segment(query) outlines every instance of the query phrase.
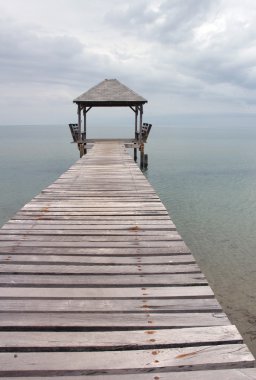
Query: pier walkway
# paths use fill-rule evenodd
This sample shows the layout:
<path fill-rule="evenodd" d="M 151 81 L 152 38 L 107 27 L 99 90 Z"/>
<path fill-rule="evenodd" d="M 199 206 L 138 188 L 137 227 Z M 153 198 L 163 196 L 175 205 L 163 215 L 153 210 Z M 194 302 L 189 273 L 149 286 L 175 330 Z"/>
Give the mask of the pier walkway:
<path fill-rule="evenodd" d="M 227 318 L 195 261 L 176 229 L 160 199 L 130 156 L 121 141 L 103 141 L 95 143 L 88 153 L 52 184 L 21 209 L 0 231 L 0 377 L 15 378 L 79 380 L 84 378 L 106 380 L 163 380 L 256 379 L 254 359 L 234 325 Z"/>

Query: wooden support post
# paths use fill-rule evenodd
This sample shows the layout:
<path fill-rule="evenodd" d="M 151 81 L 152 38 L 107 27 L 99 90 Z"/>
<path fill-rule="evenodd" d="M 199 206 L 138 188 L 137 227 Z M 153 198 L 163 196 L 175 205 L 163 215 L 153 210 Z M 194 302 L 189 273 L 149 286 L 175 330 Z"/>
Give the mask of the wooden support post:
<path fill-rule="evenodd" d="M 140 147 L 140 166 L 142 170 L 144 167 L 144 144 L 142 143 Z"/>
<path fill-rule="evenodd" d="M 143 105 L 140 105 L 139 109 L 140 113 L 139 124 L 139 134 L 140 152 L 140 166 L 142 170 L 144 167 L 144 144 L 142 138 L 142 132 L 143 114 Z"/>
<path fill-rule="evenodd" d="M 136 106 L 135 109 L 135 139 L 137 143 L 138 140 L 138 106 Z M 134 161 L 137 162 L 137 148 L 134 148 Z"/>
<path fill-rule="evenodd" d="M 78 117 L 78 141 L 82 140 L 81 139 L 81 107 L 78 103 L 78 111 L 77 109 Z"/>
<path fill-rule="evenodd" d="M 87 134 L 86 126 L 87 128 L 86 122 L 86 118 L 87 112 L 86 107 L 84 108 L 83 109 L 84 125 L 83 140 L 86 140 L 86 132 Z M 84 154 L 87 154 L 86 143 L 84 143 Z"/>
<path fill-rule="evenodd" d="M 147 169 L 148 167 L 148 154 L 144 154 L 144 168 Z"/>
<path fill-rule="evenodd" d="M 135 138 L 137 141 L 138 137 L 138 106 L 136 106 L 135 109 Z"/>
<path fill-rule="evenodd" d="M 137 148 L 134 148 L 134 161 L 137 162 Z"/>
<path fill-rule="evenodd" d="M 139 108 L 140 114 L 139 129 L 139 142 L 142 143 L 142 127 L 143 111 L 143 106 L 142 104 Z"/>
<path fill-rule="evenodd" d="M 82 143 L 79 143 L 80 158 L 82 158 L 85 153 L 84 145 L 83 141 Z"/>

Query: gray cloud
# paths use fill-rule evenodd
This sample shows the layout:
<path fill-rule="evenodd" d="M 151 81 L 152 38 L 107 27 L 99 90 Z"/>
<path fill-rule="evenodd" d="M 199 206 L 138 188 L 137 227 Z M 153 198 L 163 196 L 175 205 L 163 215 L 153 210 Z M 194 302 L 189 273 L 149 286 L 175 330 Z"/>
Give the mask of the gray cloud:
<path fill-rule="evenodd" d="M 122 6 L 110 11 L 106 15 L 106 21 L 115 25 L 126 33 L 128 32 L 142 38 L 150 38 L 150 40 L 163 44 L 183 42 L 185 40 L 190 39 L 191 30 L 206 18 L 208 14 L 218 4 L 218 0 L 191 0 L 187 1 L 173 0 L 164 0 L 158 5 L 153 6 L 153 2 L 144 0 L 139 2 L 131 1 L 126 6 Z"/>
<path fill-rule="evenodd" d="M 145 1 L 135 3 L 131 2 L 126 6 L 107 13 L 106 20 L 113 23 L 125 33 L 129 31 L 141 39 L 153 45 L 150 59 L 156 71 L 158 67 L 165 72 L 173 70 L 175 74 L 174 83 L 180 77 L 193 78 L 198 81 L 197 88 L 200 82 L 211 84 L 226 83 L 231 83 L 235 85 L 250 88 L 255 87 L 255 73 L 256 55 L 255 51 L 248 56 L 246 52 L 246 47 L 251 47 L 254 43 L 256 36 L 253 20 L 253 14 L 248 13 L 243 16 L 238 14 L 232 14 L 232 7 L 228 9 L 223 6 L 224 2 L 216 0 L 191 0 L 187 1 L 173 0 L 161 1 L 158 7 L 153 8 L 151 2 Z M 252 1 L 247 1 L 248 11 L 252 5 Z M 201 27 L 202 39 L 196 38 L 200 31 Z M 179 88 L 183 88 L 182 80 Z M 240 4 L 233 0 L 234 5 Z M 204 26 L 206 30 L 204 36 Z M 210 31 L 206 32 L 208 27 Z M 167 74 L 167 78 L 171 76 Z"/>
<path fill-rule="evenodd" d="M 69 101 L 71 113 L 73 97 L 105 78 L 116 77 L 150 100 L 155 113 L 167 114 L 176 110 L 204 112 L 208 109 L 231 112 L 232 109 L 244 111 L 248 107 L 252 110 L 254 106 L 256 83 L 256 60 L 254 20 L 256 16 L 256 5 L 254 0 L 244 0 L 243 7 L 238 0 L 133 0 L 126 4 L 117 0 L 91 2 L 62 0 L 62 14 L 56 14 L 57 24 L 54 17 L 47 17 L 48 8 L 53 4 L 48 0 L 37 0 L 40 7 L 38 11 L 34 1 L 24 0 L 24 15 L 21 7 L 17 9 L 0 0 L 1 21 L 0 26 L 0 88 L 5 97 L 0 100 L 2 115 L 10 100 L 19 105 L 24 117 L 31 105 L 38 113 L 42 104 L 52 112 L 49 105 L 58 100 L 58 106 L 66 109 Z M 56 13 L 59 7 L 56 1 L 53 6 Z M 31 19 L 26 11 L 31 7 Z M 33 99 L 29 99 L 29 94 L 33 94 Z"/>
<path fill-rule="evenodd" d="M 1 68 L 0 75 L 1 81 L 6 82 L 10 81 L 27 82 L 69 83 L 72 84 L 80 79 L 82 75 L 90 75 L 95 68 L 92 62 L 96 61 L 95 56 L 87 51 L 85 46 L 80 43 L 78 39 L 67 35 L 57 36 L 37 35 L 37 34 L 27 30 L 8 25 L 8 29 L 2 21 L 0 32 L 0 62 Z"/>

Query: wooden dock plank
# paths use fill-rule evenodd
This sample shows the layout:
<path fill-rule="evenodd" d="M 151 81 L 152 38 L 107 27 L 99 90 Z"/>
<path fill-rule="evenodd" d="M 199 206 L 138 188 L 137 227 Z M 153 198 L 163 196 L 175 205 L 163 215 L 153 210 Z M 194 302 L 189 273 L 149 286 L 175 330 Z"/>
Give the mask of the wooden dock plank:
<path fill-rule="evenodd" d="M 103 215 L 68 215 L 60 215 L 53 217 L 49 216 L 46 211 L 46 213 L 40 216 L 19 215 L 15 215 L 11 220 L 32 221 L 40 221 L 38 220 L 52 221 L 52 220 L 64 222 L 68 220 L 69 221 L 83 220 L 96 221 L 100 221 L 101 223 L 104 221 L 117 221 L 125 222 L 131 223 L 135 224 L 135 225 L 141 221 L 145 222 L 145 216 L 147 220 L 152 222 L 163 221 L 169 221 L 169 216 L 165 215 L 136 215 L 137 214 L 129 215 Z"/>
<path fill-rule="evenodd" d="M 154 229 L 144 231 L 138 227 L 134 226 L 129 229 L 119 230 L 114 230 L 110 229 L 105 226 L 105 229 L 95 230 L 71 230 L 67 231 L 67 229 L 51 229 L 47 230 L 43 229 L 33 229 L 23 230 L 25 229 L 17 230 L 18 229 L 10 230 L 11 229 L 0 230 L 0 236 L 4 239 L 8 239 L 10 235 L 14 235 L 16 237 L 20 235 L 17 240 L 20 239 L 24 239 L 31 235 L 42 236 L 55 236 L 53 237 L 62 236 L 66 237 L 71 236 L 85 237 L 88 239 L 92 238 L 95 236 L 113 236 L 113 240 L 119 236 L 123 236 L 126 241 L 127 236 L 128 238 L 136 236 L 144 236 L 146 240 L 151 239 L 158 240 L 162 239 L 169 240 L 168 238 L 170 237 L 169 233 L 173 231 L 173 236 L 177 237 L 178 236 L 173 229 L 168 231 L 168 230 L 160 231 L 162 230 L 152 230 Z"/>
<path fill-rule="evenodd" d="M 91 298 L 95 299 L 102 298 L 116 298 L 121 299 L 130 298 L 134 299 L 143 297 L 143 299 L 152 298 L 194 298 L 210 298 L 214 296 L 212 289 L 208 286 L 194 286 L 190 287 L 186 286 L 184 287 L 160 287 L 134 288 L 89 288 L 52 288 L 50 298 Z M 0 299 L 5 298 L 16 298 L 20 297 L 25 298 L 49 298 L 49 288 L 32 288 L 24 287 L 22 288 L 1 288 Z"/>
<path fill-rule="evenodd" d="M 17 253 L 13 254 L 0 254 L 0 264 L 8 264 L 6 263 L 14 264 L 50 264 L 54 265 L 58 264 L 69 265 L 110 265 L 114 266 L 127 265 L 143 265 L 141 266 L 149 265 L 160 266 L 164 265 L 169 266 L 173 266 L 178 264 L 186 265 L 195 264 L 195 260 L 192 255 L 185 255 L 159 256 L 161 255 L 153 256 L 124 256 L 120 257 L 114 256 L 100 256 L 72 255 L 45 255 L 41 254 L 35 255 L 27 255 Z"/>
<path fill-rule="evenodd" d="M 121 380 L 185 380 L 252 380 L 256 380 L 256 370 L 253 368 L 238 368 L 240 369 L 214 370 L 189 371 L 187 372 L 182 371 L 180 372 L 157 372 L 144 374 L 136 373 L 136 377 L 134 374 L 122 374 Z M 56 375 L 57 376 L 34 377 L 35 376 L 28 378 L 31 380 L 63 380 L 63 377 Z M 110 380 L 110 375 L 97 375 L 97 377 L 93 375 L 87 375 L 86 378 L 88 380 Z M 84 376 L 65 376 L 64 380 L 84 380 Z M 120 380 L 120 374 L 116 375 L 112 374 L 111 376 L 111 380 Z M 6 377 L 5 380 L 13 380 L 13 377 Z M 24 380 L 24 378 L 16 377 L 17 380 Z"/>
<path fill-rule="evenodd" d="M 3 331 L 84 331 L 126 331 L 128 335 L 130 331 L 140 329 L 144 330 L 161 329 L 165 328 L 168 329 L 189 327 L 212 326 L 222 326 L 231 325 L 227 317 L 223 312 L 179 313 L 152 313 L 147 312 L 143 313 L 129 313 L 128 318 L 124 318 L 122 313 L 118 313 L 112 312 L 110 317 L 104 313 L 68 312 L 63 313 L 57 312 L 47 312 L 47 313 L 35 311 L 31 312 L 0 312 L 0 330 Z"/>
<path fill-rule="evenodd" d="M 122 299 L 96 299 L 98 300 L 90 299 L 25 299 L 17 298 L 15 299 L 0 299 L 0 308 L 1 312 L 17 312 L 20 310 L 25 311 L 52 312 L 73 312 L 82 312 L 93 313 L 97 312 L 110 314 L 113 312 L 127 313 L 134 312 L 143 313 L 147 311 L 151 313 L 158 312 L 166 313 L 207 312 L 219 312 L 223 310 L 216 299 L 159 299 L 130 299 L 126 300 Z M 129 318 L 129 316 L 123 316 L 123 318 Z"/>
<path fill-rule="evenodd" d="M 14 241 L 16 242 L 21 241 L 32 242 L 34 241 L 39 242 L 41 241 L 49 243 L 52 242 L 78 242 L 76 241 L 89 243 L 92 242 L 106 242 L 110 244 L 112 243 L 114 244 L 120 242 L 127 242 L 131 243 L 138 240 L 138 236 L 136 233 L 128 233 L 125 235 L 109 235 L 104 233 L 99 235 L 89 235 L 81 234 L 83 235 L 68 234 L 62 235 L 54 234 L 50 235 L 44 234 L 41 235 L 29 233 L 20 235 L 16 234 L 0 234 L 0 241 Z M 178 234 L 173 231 L 168 234 L 163 235 L 139 235 L 141 237 L 138 242 L 142 243 L 147 244 L 147 242 L 151 242 L 157 247 L 165 246 L 170 241 L 178 241 L 182 240 L 179 234 Z"/>
<path fill-rule="evenodd" d="M 72 374 L 70 375 L 111 374 L 158 372 L 159 368 L 163 371 L 175 372 L 187 370 L 191 371 L 195 370 L 236 368 L 245 367 L 253 367 L 254 363 L 254 359 L 246 346 L 242 344 L 228 344 L 224 345 L 176 348 L 170 349 L 148 350 L 115 351 L 93 352 L 59 352 L 9 353 L 0 353 L 0 376 L 18 375 L 21 371 L 25 375 L 34 376 Z"/>
<path fill-rule="evenodd" d="M 131 331 L 127 335 L 127 331 L 81 332 L 22 332 L 0 331 L 0 352 L 14 352 L 18 350 L 19 352 L 34 351 L 58 351 L 68 349 L 74 351 L 104 351 L 111 350 L 115 351 L 120 350 L 153 349 L 182 347 L 211 345 L 232 344 L 242 343 L 242 338 L 235 326 L 221 326 L 201 327 L 177 329 L 145 330 L 135 330 Z"/>
<path fill-rule="evenodd" d="M 169 220 L 148 220 L 148 218 L 136 224 L 136 220 L 130 221 L 125 220 L 121 222 L 115 219 L 108 219 L 102 218 L 100 221 L 96 219 L 93 223 L 93 219 L 89 218 L 89 220 L 64 220 L 60 222 L 57 220 L 51 220 L 47 221 L 39 219 L 35 221 L 25 220 L 12 219 L 3 226 L 2 229 L 9 229 L 7 228 L 16 229 L 14 228 L 21 229 L 37 228 L 40 229 L 62 228 L 72 229 L 76 228 L 81 229 L 105 229 L 107 225 L 107 227 L 113 229 L 122 229 L 131 228 L 136 226 L 142 229 L 153 229 L 157 230 L 160 229 L 167 230 L 174 227 L 174 224 Z"/>
<path fill-rule="evenodd" d="M 72 380 L 84 377 L 102 379 L 139 380 L 180 379 L 255 379 L 255 369 L 245 369 L 254 366 L 254 359 L 236 329 L 222 310 L 207 282 L 156 193 L 127 152 L 122 141 L 97 141 L 88 154 L 78 161 L 66 172 L 21 209 L 0 231 L 0 377 L 5 378 L 57 379 Z"/>
<path fill-rule="evenodd" d="M 0 264 L 0 274 L 14 273 L 51 274 L 96 274 L 121 274 L 125 275 L 130 274 L 156 274 L 199 273 L 201 272 L 197 264 L 156 265 L 144 265 L 140 263 L 132 265 L 85 265 L 87 264 L 79 265 L 62 265 L 55 263 L 50 265 L 40 264 L 42 265 L 21 264 L 8 263 L 4 264 Z"/>
<path fill-rule="evenodd" d="M 155 248 L 147 247 L 140 247 L 136 246 L 132 247 L 86 247 L 82 246 L 78 247 L 43 247 L 35 246 L 35 244 L 31 246 L 21 245 L 21 243 L 17 244 L 8 242 L 8 243 L 0 242 L 0 253 L 11 253 L 36 254 L 40 254 L 67 255 L 71 255 L 100 256 L 121 256 L 119 257 L 128 256 L 138 256 L 140 257 L 161 256 L 163 255 L 171 257 L 175 255 L 190 255 L 190 251 L 183 241 L 172 241 L 168 247 Z"/>
<path fill-rule="evenodd" d="M 143 274 L 135 275 L 137 274 L 127 276 L 127 275 L 114 274 L 108 275 L 81 275 L 59 274 L 57 275 L 53 273 L 52 275 L 46 274 L 39 275 L 37 274 L 4 274 L 0 275 L 0 286 L 35 286 L 46 287 L 44 286 L 53 287 L 99 287 L 124 287 L 131 286 L 129 287 L 147 286 L 145 287 L 154 286 L 189 286 L 208 285 L 204 275 L 200 273 L 190 274 L 191 273 L 181 274 L 151 274 L 147 275 Z"/>

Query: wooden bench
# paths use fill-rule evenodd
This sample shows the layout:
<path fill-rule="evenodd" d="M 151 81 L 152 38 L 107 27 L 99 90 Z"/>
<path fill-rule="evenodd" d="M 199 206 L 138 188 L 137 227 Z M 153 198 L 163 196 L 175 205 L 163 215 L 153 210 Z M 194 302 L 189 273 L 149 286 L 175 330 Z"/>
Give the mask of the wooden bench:
<path fill-rule="evenodd" d="M 79 140 L 79 133 L 78 124 L 69 124 L 69 126 L 74 143 L 75 142 L 79 142 L 80 138 Z M 85 139 L 85 133 L 83 132 L 82 131 L 81 136 L 82 141 L 86 140 Z"/>
<path fill-rule="evenodd" d="M 147 123 L 143 123 L 142 128 L 142 141 L 145 142 L 146 142 L 147 139 L 152 126 L 152 124 Z M 139 140 L 139 132 L 136 132 L 136 139 Z"/>
<path fill-rule="evenodd" d="M 78 124 L 69 124 L 69 126 L 74 143 L 75 141 L 76 143 L 79 139 L 79 135 Z"/>
<path fill-rule="evenodd" d="M 142 128 L 142 139 L 145 143 L 147 139 L 151 129 L 152 125 L 152 124 L 147 123 L 143 123 Z"/>

